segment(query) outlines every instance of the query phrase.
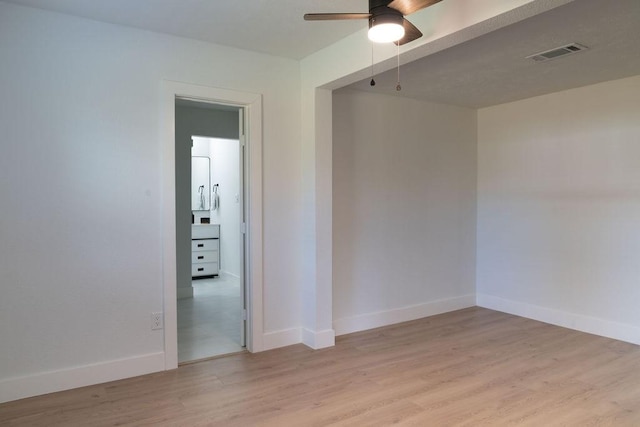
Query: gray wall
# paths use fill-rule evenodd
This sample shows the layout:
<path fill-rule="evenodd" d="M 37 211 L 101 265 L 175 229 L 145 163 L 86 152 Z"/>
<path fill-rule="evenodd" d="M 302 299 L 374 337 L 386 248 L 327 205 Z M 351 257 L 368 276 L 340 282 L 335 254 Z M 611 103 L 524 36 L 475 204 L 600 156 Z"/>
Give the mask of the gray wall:
<path fill-rule="evenodd" d="M 216 110 L 181 106 L 177 105 L 176 110 L 175 136 L 176 150 L 176 242 L 177 264 L 177 286 L 184 289 L 178 291 L 183 296 L 186 288 L 191 289 L 191 193 L 190 189 L 191 175 L 191 137 L 195 135 L 220 138 L 239 139 L 239 120 L 237 111 Z"/>

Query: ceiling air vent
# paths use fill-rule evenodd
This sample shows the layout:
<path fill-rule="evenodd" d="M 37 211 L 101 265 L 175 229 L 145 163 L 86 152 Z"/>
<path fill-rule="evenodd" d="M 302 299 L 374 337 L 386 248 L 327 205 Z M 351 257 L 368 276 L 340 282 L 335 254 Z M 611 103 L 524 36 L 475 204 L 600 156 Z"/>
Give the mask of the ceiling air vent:
<path fill-rule="evenodd" d="M 567 45 L 531 55 L 526 57 L 528 59 L 532 59 L 537 62 L 546 61 L 560 57 L 572 54 L 589 49 L 588 47 L 575 43 Z"/>

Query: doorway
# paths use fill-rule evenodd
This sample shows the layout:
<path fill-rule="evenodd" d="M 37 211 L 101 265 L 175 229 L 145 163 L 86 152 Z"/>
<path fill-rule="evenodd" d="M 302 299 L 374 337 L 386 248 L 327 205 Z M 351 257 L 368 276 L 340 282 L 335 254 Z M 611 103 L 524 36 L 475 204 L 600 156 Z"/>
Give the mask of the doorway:
<path fill-rule="evenodd" d="M 262 95 L 165 80 L 162 84 L 161 134 L 163 147 L 162 178 L 162 224 L 163 272 L 162 277 L 164 293 L 164 348 L 165 370 L 174 369 L 178 366 L 177 319 L 177 263 L 182 262 L 177 256 L 179 239 L 189 235 L 191 220 L 188 210 L 186 222 L 179 219 L 178 198 L 183 193 L 175 191 L 178 187 L 176 170 L 180 161 L 190 162 L 190 147 L 186 145 L 186 154 L 175 152 L 180 146 L 176 144 L 175 121 L 175 99 L 192 100 L 198 102 L 239 107 L 243 113 L 240 129 L 244 131 L 242 138 L 244 173 L 242 187 L 244 192 L 243 221 L 242 229 L 244 238 L 244 263 L 243 271 L 246 293 L 244 298 L 246 305 L 246 349 L 251 352 L 262 351 L 264 347 L 263 338 L 263 273 L 262 186 Z M 186 224 L 187 231 L 178 231 Z M 190 244 L 188 236 L 185 243 Z M 187 178 L 187 194 L 189 178 Z"/>
<path fill-rule="evenodd" d="M 244 234 L 242 229 L 244 198 L 244 161 L 242 138 L 243 109 L 237 106 L 177 98 L 175 106 L 176 201 L 177 312 L 178 363 L 186 363 L 241 351 L 245 349 L 246 310 L 244 273 Z"/>

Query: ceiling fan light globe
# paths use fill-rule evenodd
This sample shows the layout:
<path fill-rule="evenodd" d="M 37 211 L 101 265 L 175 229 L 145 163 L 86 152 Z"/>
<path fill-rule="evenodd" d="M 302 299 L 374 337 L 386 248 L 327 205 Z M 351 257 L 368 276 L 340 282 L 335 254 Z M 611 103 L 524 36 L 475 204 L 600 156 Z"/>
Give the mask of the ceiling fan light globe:
<path fill-rule="evenodd" d="M 396 23 L 380 23 L 371 26 L 368 32 L 368 38 L 372 41 L 378 43 L 386 43 L 395 42 L 403 38 L 405 34 L 404 26 Z"/>

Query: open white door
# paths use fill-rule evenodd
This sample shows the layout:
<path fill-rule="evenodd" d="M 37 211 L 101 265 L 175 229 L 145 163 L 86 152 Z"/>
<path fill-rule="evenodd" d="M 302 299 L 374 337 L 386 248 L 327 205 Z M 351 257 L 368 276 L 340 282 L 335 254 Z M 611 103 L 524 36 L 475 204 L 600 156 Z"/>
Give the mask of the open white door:
<path fill-rule="evenodd" d="M 247 229 L 246 225 L 247 221 L 245 207 L 245 198 L 246 194 L 245 185 L 245 160 L 246 137 L 245 112 L 245 108 L 240 108 L 238 112 L 239 116 L 239 186 L 240 192 L 239 196 L 240 226 L 240 253 L 238 254 L 240 261 L 240 297 L 242 314 L 240 328 L 240 343 L 242 347 L 246 347 L 246 340 L 247 322 L 248 318 L 245 265 L 246 250 L 246 234 Z"/>

